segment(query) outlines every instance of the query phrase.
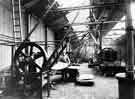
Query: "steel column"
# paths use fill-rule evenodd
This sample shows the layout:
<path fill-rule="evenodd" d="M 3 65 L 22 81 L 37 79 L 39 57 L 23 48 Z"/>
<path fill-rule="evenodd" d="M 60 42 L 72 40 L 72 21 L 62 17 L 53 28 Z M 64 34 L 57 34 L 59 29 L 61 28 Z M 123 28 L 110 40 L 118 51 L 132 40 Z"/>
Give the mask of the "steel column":
<path fill-rule="evenodd" d="M 132 22 L 131 9 L 131 4 L 133 0 L 129 0 L 129 2 L 127 4 L 127 10 L 126 25 L 127 39 L 127 76 L 128 76 L 133 79 L 134 79 L 134 34 Z"/>

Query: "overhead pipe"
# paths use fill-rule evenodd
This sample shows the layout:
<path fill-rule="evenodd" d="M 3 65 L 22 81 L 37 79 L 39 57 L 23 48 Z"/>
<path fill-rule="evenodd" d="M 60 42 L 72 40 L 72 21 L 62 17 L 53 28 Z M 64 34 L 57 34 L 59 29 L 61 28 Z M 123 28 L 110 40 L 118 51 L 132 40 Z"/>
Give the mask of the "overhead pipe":
<path fill-rule="evenodd" d="M 88 30 L 84 30 L 86 31 L 74 31 L 72 32 L 78 34 L 81 33 L 88 32 Z M 125 31 L 125 28 L 121 28 L 123 29 L 111 29 L 111 31 Z M 100 31 L 104 32 L 109 31 L 107 29 L 103 29 Z"/>
<path fill-rule="evenodd" d="M 72 24 L 73 26 L 84 25 L 90 25 L 103 24 L 101 23 L 105 24 L 114 23 L 123 22 L 124 24 L 125 20 L 121 20 L 119 21 L 107 21 L 101 22 L 103 21 L 93 22 L 88 22 L 76 23 Z"/>
<path fill-rule="evenodd" d="M 80 10 L 91 9 L 98 8 L 102 8 L 114 6 L 125 6 L 125 4 L 121 3 L 111 3 L 107 4 L 99 4 L 89 5 L 81 6 L 71 7 L 63 8 L 59 8 L 56 10 L 50 10 L 55 12 L 60 11 L 69 11 Z"/>

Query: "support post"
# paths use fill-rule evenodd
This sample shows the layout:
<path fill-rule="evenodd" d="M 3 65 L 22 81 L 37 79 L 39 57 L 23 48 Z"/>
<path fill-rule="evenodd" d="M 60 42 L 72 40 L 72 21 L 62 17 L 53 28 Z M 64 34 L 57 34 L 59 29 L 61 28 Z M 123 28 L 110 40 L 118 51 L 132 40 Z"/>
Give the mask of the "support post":
<path fill-rule="evenodd" d="M 134 3 L 132 1 L 134 0 L 129 0 L 129 2 L 127 4 L 127 10 L 126 25 L 127 39 L 127 71 L 126 75 L 131 79 L 134 79 L 134 34 L 132 22 L 131 9 L 131 3 Z"/>
<path fill-rule="evenodd" d="M 99 27 L 100 27 L 99 34 L 99 49 L 101 52 L 102 48 L 102 29 L 103 23 L 101 23 Z"/>
<path fill-rule="evenodd" d="M 16 73 L 15 75 L 15 69 L 14 71 L 15 67 L 14 64 L 15 66 L 14 59 L 15 47 L 15 45 L 12 45 L 11 48 L 11 76 L 14 77 L 15 77 Z"/>
<path fill-rule="evenodd" d="M 24 39 L 27 37 L 30 30 L 31 24 L 30 22 L 31 18 L 30 20 L 31 16 L 32 15 L 28 14 L 28 11 L 26 9 L 25 14 L 25 30 Z M 28 42 L 28 39 L 27 40 Z"/>
<path fill-rule="evenodd" d="M 127 40 L 127 64 L 126 69 L 127 69 L 126 73 L 120 73 L 116 75 L 117 79 L 118 79 L 119 93 L 119 99 L 135 99 L 135 85 L 134 70 L 134 34 L 132 22 L 131 9 L 130 10 L 131 4 L 132 2 L 133 4 L 133 0 L 129 0 L 126 2 L 127 4 L 126 8 L 127 7 L 126 25 L 127 38 L 126 42 Z"/>

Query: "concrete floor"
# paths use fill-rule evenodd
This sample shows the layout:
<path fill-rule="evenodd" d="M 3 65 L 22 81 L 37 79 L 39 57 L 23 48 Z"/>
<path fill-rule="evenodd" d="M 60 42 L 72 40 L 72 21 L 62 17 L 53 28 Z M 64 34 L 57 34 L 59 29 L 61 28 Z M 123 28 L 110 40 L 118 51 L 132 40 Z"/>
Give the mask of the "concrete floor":
<path fill-rule="evenodd" d="M 85 86 L 75 85 L 75 84 L 71 82 L 69 83 L 65 83 L 56 85 L 56 90 L 51 90 L 51 96 L 49 98 L 45 97 L 45 93 L 43 90 L 43 95 L 44 95 L 43 99 L 118 99 L 118 84 L 117 79 L 116 79 L 113 77 L 106 77 L 98 75 L 95 75 L 94 84 L 93 86 Z M 88 64 L 84 63 L 85 64 L 81 64 L 80 74 L 95 74 L 94 70 L 88 68 Z"/>
<path fill-rule="evenodd" d="M 54 86 L 56 86 L 56 90 L 51 90 L 51 94 L 49 98 L 47 97 L 46 96 L 46 92 L 47 91 L 43 90 L 43 99 L 118 99 L 118 84 L 117 79 L 116 79 L 113 77 L 106 77 L 98 75 L 95 75 L 94 84 L 93 86 L 84 86 L 76 85 L 72 82 L 63 83 L 59 83 Z M 88 64 L 86 63 L 84 63 L 80 65 L 80 68 L 79 73 L 82 74 L 95 74 L 94 70 L 88 68 Z M 0 99 L 41 99 L 39 98 L 32 97 L 16 96 L 0 96 Z"/>

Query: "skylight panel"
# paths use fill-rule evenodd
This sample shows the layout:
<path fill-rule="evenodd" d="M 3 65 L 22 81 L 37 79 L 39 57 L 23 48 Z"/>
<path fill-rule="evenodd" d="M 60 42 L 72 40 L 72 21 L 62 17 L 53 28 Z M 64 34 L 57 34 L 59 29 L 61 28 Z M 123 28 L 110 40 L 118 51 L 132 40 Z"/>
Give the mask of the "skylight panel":
<path fill-rule="evenodd" d="M 89 13 L 89 9 L 82 9 L 84 10 L 81 9 L 79 10 L 71 11 L 70 13 L 66 15 L 67 19 L 68 19 L 70 24 L 72 23 L 83 23 L 88 21 Z M 67 8 L 76 7 L 88 5 L 90 4 L 90 0 L 57 0 L 58 2 L 59 4 L 60 2 L 60 7 L 58 8 Z M 78 25 L 76 26 L 72 26 L 74 32 L 75 31 L 85 31 L 89 29 L 85 26 L 87 25 Z M 73 21 L 76 16 L 78 12 L 79 12 L 79 13 L 75 21 L 73 22 Z"/>
<path fill-rule="evenodd" d="M 123 28 L 125 28 L 125 24 L 124 19 L 125 21 L 125 16 L 123 16 L 120 21 L 121 22 L 119 22 L 113 27 L 111 31 L 107 33 L 107 35 L 103 38 L 110 37 L 114 39 L 120 38 L 123 34 L 124 36 L 126 32 L 125 31 Z M 117 31 L 113 31 L 114 30 L 115 30 Z M 117 30 L 117 29 L 118 29 L 119 30 Z"/>

